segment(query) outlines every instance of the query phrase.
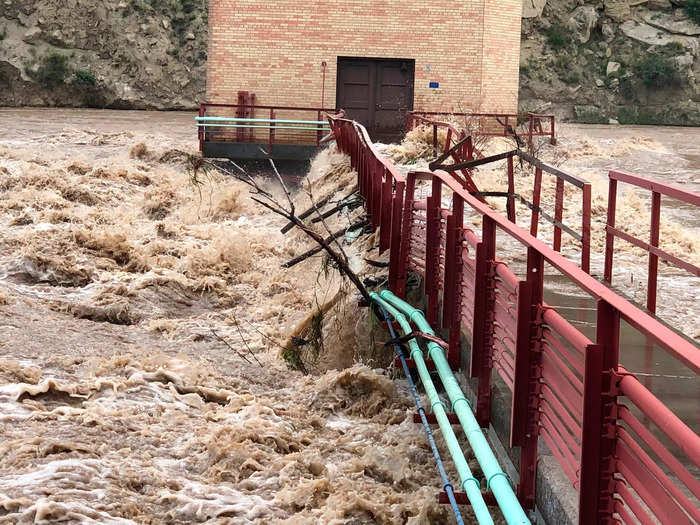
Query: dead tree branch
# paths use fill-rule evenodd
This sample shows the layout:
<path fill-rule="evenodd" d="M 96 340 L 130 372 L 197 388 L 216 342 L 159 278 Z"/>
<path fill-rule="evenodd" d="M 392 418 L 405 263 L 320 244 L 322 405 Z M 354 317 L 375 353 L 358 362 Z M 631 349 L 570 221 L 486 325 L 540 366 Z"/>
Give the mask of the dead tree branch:
<path fill-rule="evenodd" d="M 316 254 L 323 250 L 323 246 L 319 245 L 282 264 L 282 268 L 290 268 Z M 324 239 L 324 242 L 328 244 L 343 236 L 348 232 L 365 226 L 369 223 L 366 219 L 353 224 L 347 228 L 344 228 L 334 233 L 330 236 Z"/>
<path fill-rule="evenodd" d="M 224 169 L 209 161 L 195 157 L 191 162 L 195 172 L 205 164 L 220 170 L 225 173 L 250 186 L 257 197 L 252 197 L 253 200 L 265 208 L 283 217 L 296 226 L 315 242 L 323 248 L 341 273 L 349 279 L 366 301 L 370 302 L 369 294 L 362 281 L 350 267 L 347 258 L 341 249 L 340 253 L 335 249 L 318 233 L 306 225 L 295 213 L 291 195 L 285 184 L 282 182 L 282 188 L 290 205 L 289 209 L 282 205 L 272 194 L 261 187 L 256 180 L 246 173 L 240 175 Z M 277 173 L 280 180 L 282 177 Z"/>

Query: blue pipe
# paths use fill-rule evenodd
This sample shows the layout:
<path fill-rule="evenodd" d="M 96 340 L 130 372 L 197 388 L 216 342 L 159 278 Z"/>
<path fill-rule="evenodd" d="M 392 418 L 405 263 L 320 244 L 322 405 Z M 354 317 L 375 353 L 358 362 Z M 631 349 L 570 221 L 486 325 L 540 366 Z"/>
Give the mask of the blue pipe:
<path fill-rule="evenodd" d="M 464 523 L 454 495 L 454 490 L 448 478 L 438 450 L 433 437 L 432 432 L 426 417 L 424 408 L 420 400 L 403 352 L 401 345 L 395 344 L 394 346 L 399 357 L 413 397 L 435 459 L 443 485 L 443 489 L 447 495 L 458 525 L 464 525 Z M 381 310 L 388 327 L 392 339 L 396 339 L 396 335 L 390 318 L 383 304 L 379 302 L 377 303 Z"/>
<path fill-rule="evenodd" d="M 454 411 L 457 415 L 463 429 L 487 481 L 487 489 L 492 491 L 506 520 L 509 525 L 529 525 L 530 521 L 522 508 L 513 491 L 507 476 L 501 469 L 472 411 L 468 401 L 464 395 L 445 357 L 443 349 L 434 342 L 428 341 L 428 356 L 433 359 Z M 380 296 L 407 316 L 422 331 L 431 335 L 436 335 L 425 319 L 422 312 L 396 296 L 388 290 L 383 290 Z"/>

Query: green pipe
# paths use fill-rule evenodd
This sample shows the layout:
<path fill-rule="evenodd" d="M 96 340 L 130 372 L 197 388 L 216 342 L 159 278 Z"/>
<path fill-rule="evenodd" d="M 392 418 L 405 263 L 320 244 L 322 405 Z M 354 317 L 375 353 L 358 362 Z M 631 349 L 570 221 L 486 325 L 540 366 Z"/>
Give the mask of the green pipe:
<path fill-rule="evenodd" d="M 435 416 L 461 480 L 462 488 L 466 493 L 471 504 L 478 523 L 492 525 L 493 521 L 482 495 L 479 482 L 474 478 L 458 442 L 446 413 L 444 406 L 435 388 L 424 360 L 422 352 L 414 338 L 408 342 L 410 349 L 410 356 L 414 361 L 428 398 L 431 409 Z M 376 293 L 372 292 L 370 298 L 383 306 L 386 310 L 399 324 L 405 335 L 412 331 L 411 327 L 405 316 L 390 304 L 384 300 Z"/>
<path fill-rule="evenodd" d="M 277 130 L 288 129 L 302 131 L 321 131 L 326 132 L 331 130 L 327 127 L 311 128 L 312 127 L 289 126 L 276 126 L 254 125 L 247 125 L 209 124 L 198 124 L 197 127 L 211 130 L 215 130 L 219 128 L 234 128 L 257 129 L 273 129 Z"/>
<path fill-rule="evenodd" d="M 258 123 L 275 122 L 289 124 L 306 124 L 323 125 L 329 126 L 328 121 L 295 120 L 275 119 L 266 119 L 244 118 L 220 117 L 198 117 L 194 117 L 197 122 L 229 122 Z"/>
<path fill-rule="evenodd" d="M 531 524 L 529 520 L 513 491 L 505 473 L 501 469 L 496 458 L 473 413 L 470 405 L 459 385 L 445 357 L 443 349 L 436 342 L 428 341 L 428 356 L 433 359 L 440 378 L 452 404 L 452 410 L 456 413 L 477 460 L 487 480 L 487 490 L 491 489 L 508 524 L 512 525 Z M 436 335 L 425 318 L 422 312 L 396 296 L 388 290 L 381 291 L 381 297 L 390 303 L 403 313 L 407 315 L 420 331 L 432 335 Z"/>

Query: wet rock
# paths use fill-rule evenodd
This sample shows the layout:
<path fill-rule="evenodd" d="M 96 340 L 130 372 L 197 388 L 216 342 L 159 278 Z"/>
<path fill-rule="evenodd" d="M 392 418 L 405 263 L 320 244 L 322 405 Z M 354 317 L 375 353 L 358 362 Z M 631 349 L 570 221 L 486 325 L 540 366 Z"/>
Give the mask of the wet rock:
<path fill-rule="evenodd" d="M 631 17 L 631 12 L 629 0 L 605 0 L 604 2 L 605 14 L 610 18 L 617 22 L 621 22 Z"/>
<path fill-rule="evenodd" d="M 605 21 L 601 26 L 601 32 L 605 41 L 608 42 L 612 41 L 615 37 L 615 27 L 610 21 Z"/>
<path fill-rule="evenodd" d="M 522 18 L 530 18 L 537 17 L 541 16 L 544 8 L 546 6 L 547 0 L 523 0 L 522 11 Z"/>
<path fill-rule="evenodd" d="M 671 43 L 676 42 L 691 50 L 696 54 L 700 46 L 699 39 L 681 35 L 673 35 L 647 24 L 629 20 L 620 25 L 620 28 L 626 36 L 636 41 L 651 45 L 663 46 Z"/>
<path fill-rule="evenodd" d="M 643 18 L 645 22 L 652 26 L 671 33 L 689 36 L 696 36 L 700 35 L 700 26 L 691 20 L 680 11 L 672 13 L 662 13 L 656 12 L 646 14 Z"/>
<path fill-rule="evenodd" d="M 582 43 L 586 43 L 590 38 L 591 32 L 598 20 L 598 15 L 595 8 L 591 5 L 584 5 L 576 8 L 573 12 L 567 24 L 574 32 L 577 39 Z"/>
<path fill-rule="evenodd" d="M 31 28 L 25 33 L 23 37 L 23 41 L 27 43 L 33 44 L 40 40 L 42 34 L 42 30 L 37 26 Z"/>
<path fill-rule="evenodd" d="M 611 76 L 619 74 L 621 66 L 620 62 L 610 61 L 607 63 L 606 72 L 606 76 L 610 77 Z"/>
<path fill-rule="evenodd" d="M 669 0 L 649 0 L 647 4 L 647 6 L 651 9 L 667 9 L 671 8 L 672 4 Z"/>

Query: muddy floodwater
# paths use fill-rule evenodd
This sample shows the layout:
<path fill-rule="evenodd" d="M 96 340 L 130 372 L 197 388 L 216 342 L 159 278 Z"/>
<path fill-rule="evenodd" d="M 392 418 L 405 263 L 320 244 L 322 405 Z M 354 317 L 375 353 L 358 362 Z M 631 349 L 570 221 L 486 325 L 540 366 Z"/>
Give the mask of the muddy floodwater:
<path fill-rule="evenodd" d="M 247 186 L 218 172 L 193 170 L 190 156 L 197 151 L 194 114 L 125 111 L 0 109 L 0 482 L 0 523 L 215 524 L 433 524 L 454 523 L 446 507 L 434 503 L 440 482 L 423 430 L 413 423 L 408 384 L 394 376 L 390 358 L 371 343 L 386 337 L 321 255 L 283 271 L 281 264 L 312 247 L 300 232 L 280 233 L 285 221 L 251 201 Z M 606 194 L 606 170 L 620 168 L 696 190 L 700 189 L 700 129 L 561 125 L 558 145 L 544 150 L 559 166 L 593 182 L 597 194 Z M 622 361 L 631 371 L 645 374 L 645 383 L 698 431 L 697 405 L 700 389 L 697 377 L 668 356 L 623 331 Z M 697 280 L 662 264 L 659 316 L 697 342 L 699 335 Z M 663 231 L 673 253 L 699 264 L 700 219 L 695 209 L 663 203 Z M 346 195 L 355 180 L 346 158 L 330 149 L 313 161 L 308 189 L 319 197 L 333 190 Z M 594 318 L 591 303 L 568 282 L 551 275 L 546 299 L 590 336 Z M 614 284 L 642 303 L 646 261 L 641 253 L 622 249 Z M 351 262 L 364 276 L 380 278 L 383 270 L 363 267 L 361 262 L 376 240 L 373 234 L 343 241 Z M 649 199 L 633 192 L 622 199 L 627 211 L 618 221 L 630 219 L 641 229 Z M 306 375 L 284 351 L 291 335 L 308 338 Z M 594 238 L 593 275 L 602 274 L 601 239 Z M 356 220 L 357 210 L 333 219 L 344 225 Z M 575 258 L 575 245 L 565 243 L 564 253 Z M 272 179 L 263 184 L 283 199 Z M 480 476 L 476 462 L 468 453 L 471 468 Z M 299 188 L 300 207 L 309 196 Z M 447 460 L 450 479 L 458 479 Z"/>

